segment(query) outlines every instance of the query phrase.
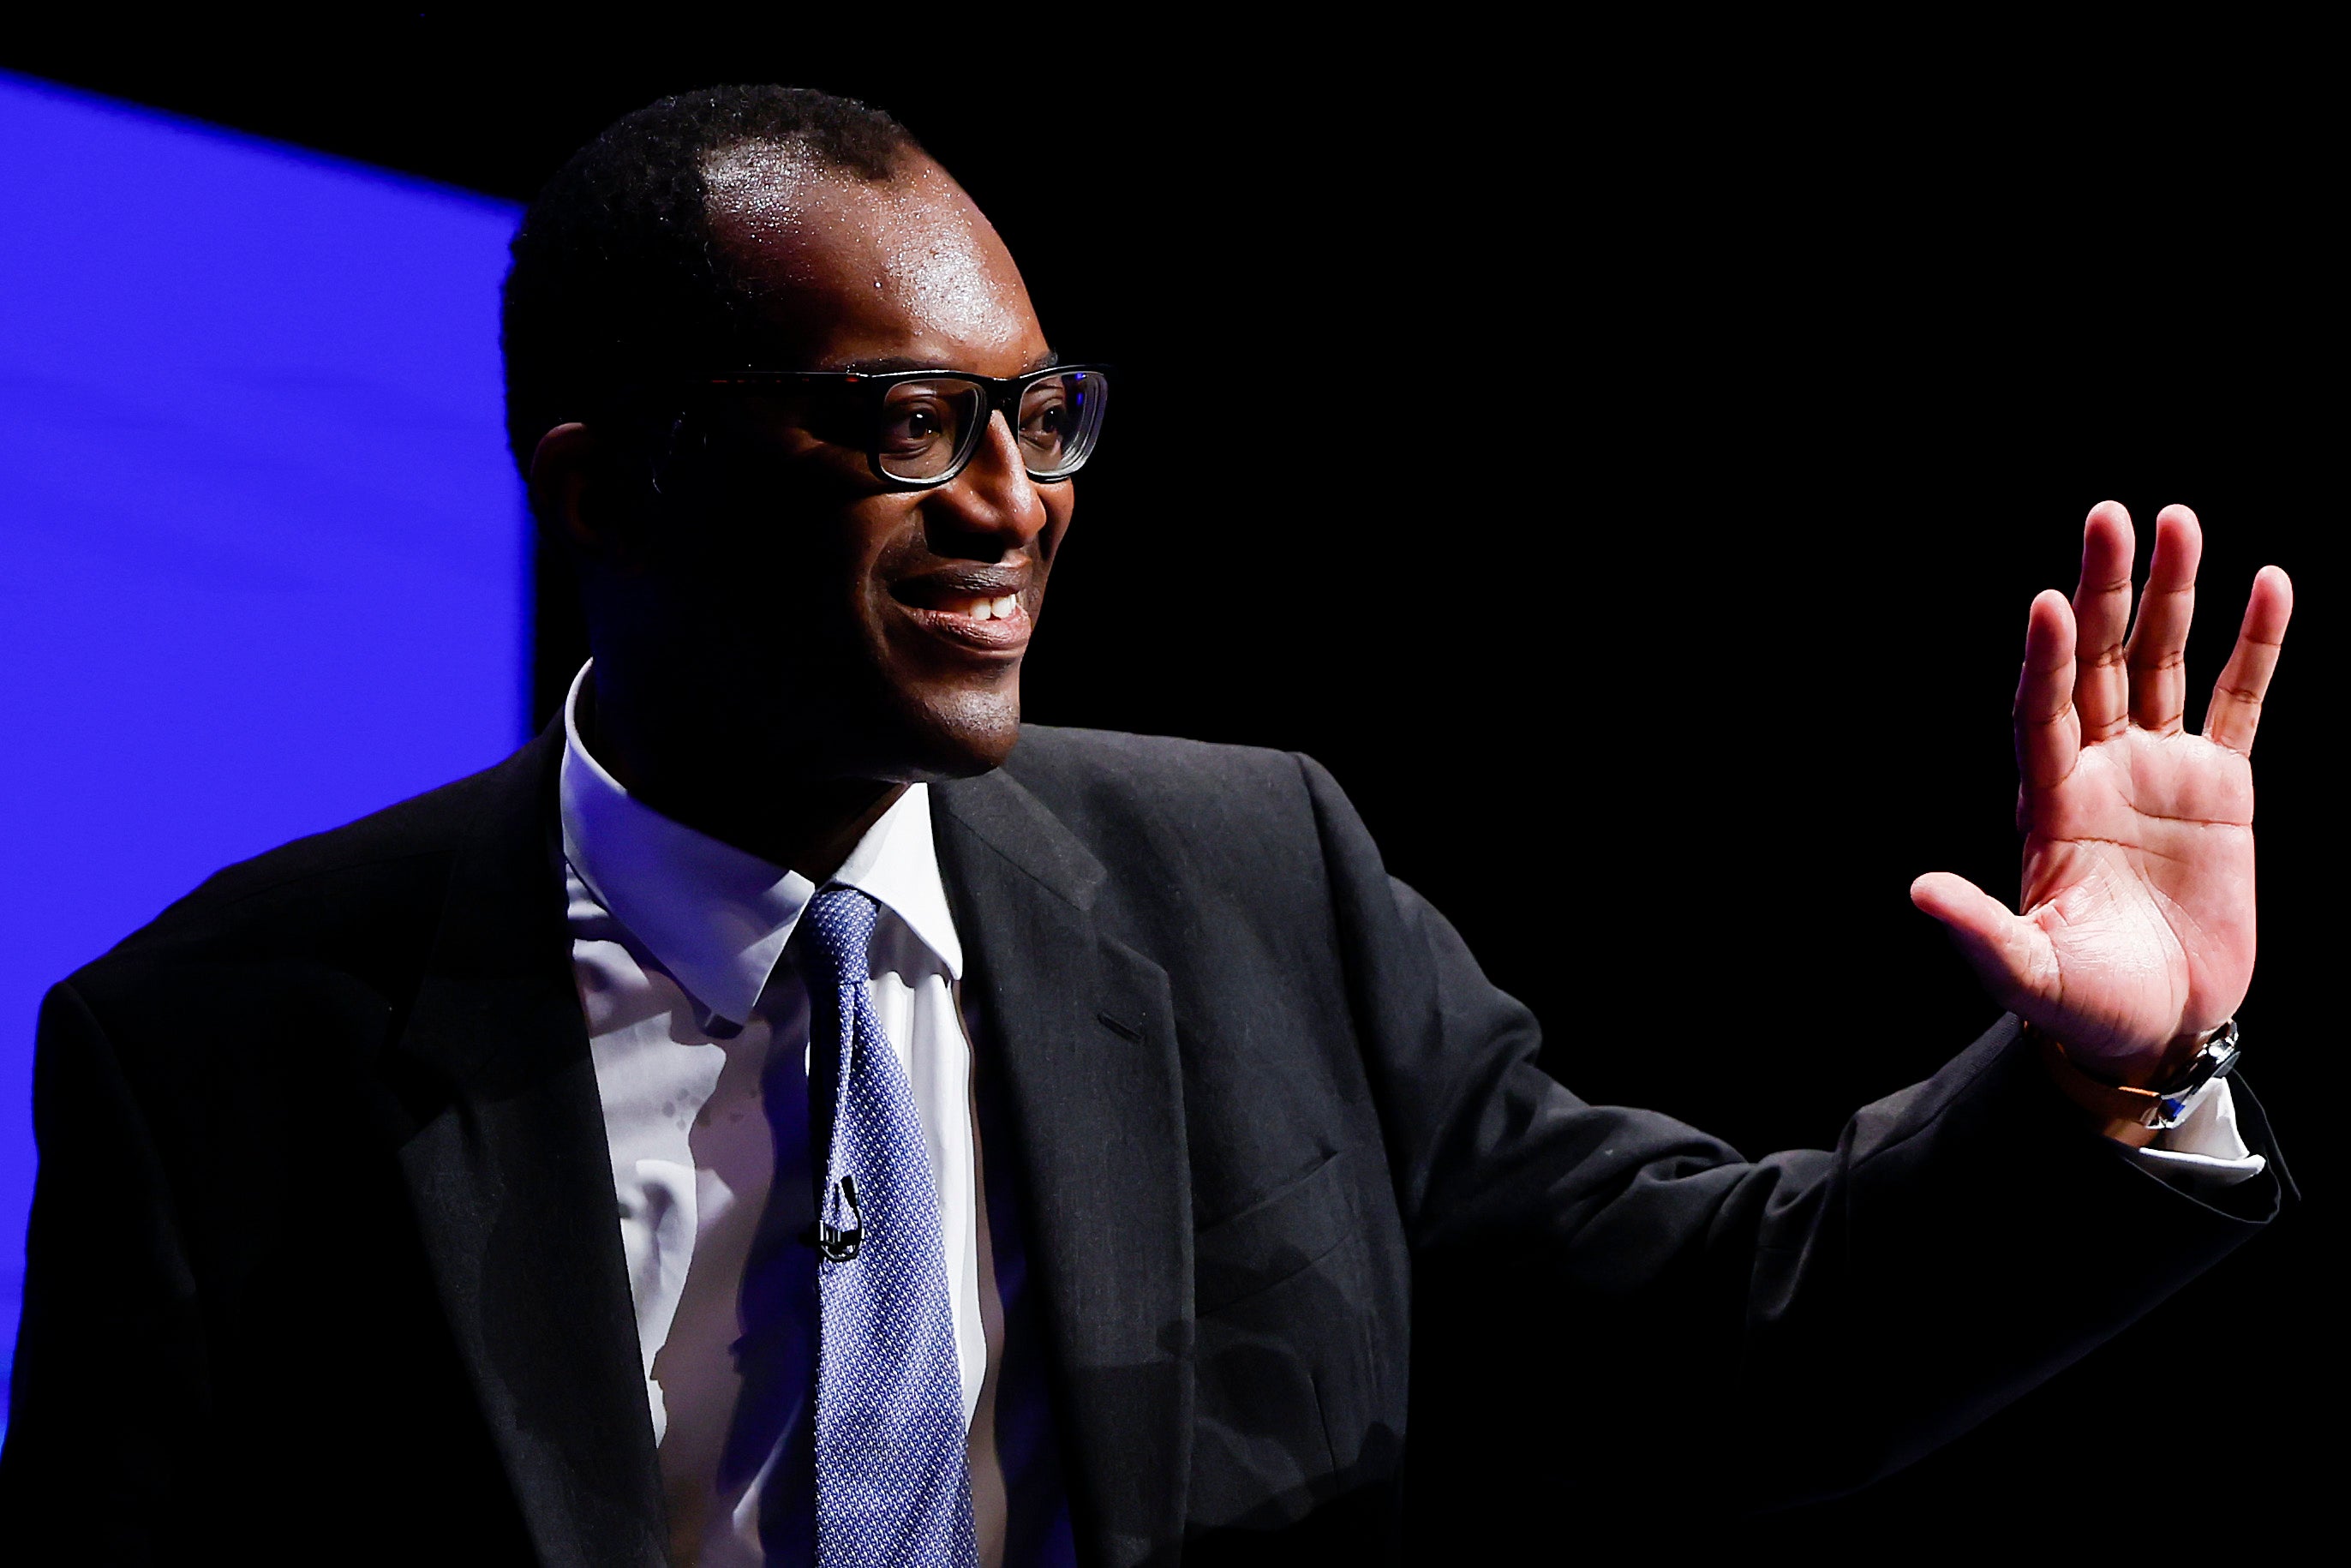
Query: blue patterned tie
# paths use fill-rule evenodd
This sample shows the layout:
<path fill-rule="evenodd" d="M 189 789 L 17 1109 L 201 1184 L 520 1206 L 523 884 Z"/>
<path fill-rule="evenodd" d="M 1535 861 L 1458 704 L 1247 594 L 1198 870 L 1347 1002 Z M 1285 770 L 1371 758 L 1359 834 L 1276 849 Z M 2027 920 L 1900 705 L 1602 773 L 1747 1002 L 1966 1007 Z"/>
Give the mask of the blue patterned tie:
<path fill-rule="evenodd" d="M 810 964 L 812 1081 L 832 1091 L 831 1130 L 819 1206 L 820 1324 L 815 1424 L 816 1537 L 820 1568 L 976 1568 L 977 1547 L 967 1463 L 964 1405 L 936 1197 L 926 1146 L 910 1084 L 870 1002 L 870 946 L 878 914 L 876 903 L 857 889 L 830 886 L 810 902 L 804 920 L 831 974 Z"/>

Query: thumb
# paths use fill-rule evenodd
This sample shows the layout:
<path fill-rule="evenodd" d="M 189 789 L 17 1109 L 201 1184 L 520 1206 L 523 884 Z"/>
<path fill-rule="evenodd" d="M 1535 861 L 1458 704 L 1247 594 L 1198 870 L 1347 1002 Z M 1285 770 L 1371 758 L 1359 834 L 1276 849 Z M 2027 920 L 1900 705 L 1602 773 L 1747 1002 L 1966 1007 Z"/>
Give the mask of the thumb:
<path fill-rule="evenodd" d="M 1969 964 L 1999 1002 L 2010 1010 L 2022 1012 L 2028 1004 L 2043 1000 L 2054 984 L 2054 963 L 2046 935 L 2037 924 L 2019 916 L 1968 880 L 1954 873 L 1938 872 L 1923 874 L 1910 885 L 1910 898 L 1918 909 L 1941 922 Z"/>

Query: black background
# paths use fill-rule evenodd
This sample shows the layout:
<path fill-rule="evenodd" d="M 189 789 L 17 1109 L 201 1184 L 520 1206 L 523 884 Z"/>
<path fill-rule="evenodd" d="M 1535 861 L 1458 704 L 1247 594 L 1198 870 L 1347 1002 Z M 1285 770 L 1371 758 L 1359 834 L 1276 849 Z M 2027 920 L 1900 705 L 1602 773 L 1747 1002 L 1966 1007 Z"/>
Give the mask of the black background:
<path fill-rule="evenodd" d="M 899 116 L 968 186 L 1019 256 L 1057 348 L 1120 366 L 1120 396 L 1027 672 L 1029 717 L 1307 750 L 1337 772 L 1400 873 L 1454 917 L 1496 978 L 1545 1019 L 1555 1071 L 1588 1098 L 1657 1105 L 1756 1151 L 1833 1140 L 1850 1108 L 1928 1073 L 1996 1016 L 1906 885 L 1941 867 L 2012 898 L 2017 876 L 2007 706 L 2032 592 L 2072 583 L 2084 511 L 2112 496 L 2140 519 L 2185 500 L 2206 522 L 2204 616 L 2189 650 L 2199 701 L 2264 560 L 2296 575 L 2297 613 L 2259 748 L 2264 951 L 2243 1019 L 2250 1071 L 2293 1153 L 2306 1204 L 2101 1354 L 1911 1471 L 1858 1497 L 1751 1523 L 1739 1544 L 1859 1548 L 1886 1538 L 2021 1545 L 2053 1531 L 2114 1551 L 2156 1550 L 2197 1519 L 2282 1532 L 2319 1510 L 2342 1378 L 2334 1291 L 2337 869 L 2322 758 L 2338 662 L 2342 320 L 2326 154 L 2344 130 L 2296 75 L 2292 38 L 2242 59 L 2053 60 L 2043 38 L 1881 41 L 1841 64 L 1796 37 L 1635 42 L 1588 36 L 1282 37 L 1203 17 L 1134 23 L 1116 45 L 1050 62 L 988 40 L 1070 13 L 1007 14 L 834 37 L 767 24 L 689 44 L 490 37 L 428 13 L 311 47 L 282 36 L 7 47 L 11 68 L 517 200 L 605 122 L 662 93 L 721 80 L 784 79 L 866 98 Z M 542 678 L 577 667 L 565 605 L 542 605 Z"/>

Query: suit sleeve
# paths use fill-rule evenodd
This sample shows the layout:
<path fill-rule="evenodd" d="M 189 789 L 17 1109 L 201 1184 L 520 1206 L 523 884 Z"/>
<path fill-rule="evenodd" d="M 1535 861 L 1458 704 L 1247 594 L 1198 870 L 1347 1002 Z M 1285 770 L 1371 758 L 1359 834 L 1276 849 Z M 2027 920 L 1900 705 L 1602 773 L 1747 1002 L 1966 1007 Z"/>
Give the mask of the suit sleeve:
<path fill-rule="evenodd" d="M 41 1012 L 35 1071 L 34 1115 L 40 1161 L 29 1230 L 24 1312 L 14 1359 L 8 1430 L 0 1465 L 0 1531 L 12 1545 L 51 1544 L 58 1560 L 131 1563 L 157 1560 L 155 1531 L 193 1503 L 185 1476 L 201 1452 L 207 1387 L 197 1294 L 149 1129 L 106 1032 L 69 983 L 52 989 Z"/>
<path fill-rule="evenodd" d="M 2265 1121 L 2249 1092 L 2239 1092 L 2249 1141 L 2273 1156 L 2269 1171 L 2231 1189 L 2197 1194 L 2166 1183 L 2080 1124 L 2005 1019 L 1930 1079 L 1860 1110 L 1832 1150 L 1791 1151 L 1751 1162 L 1720 1141 L 1652 1112 L 1586 1104 L 1538 1067 L 1539 1030 L 1528 1010 L 1490 985 L 1445 918 L 1384 871 L 1361 822 L 1326 773 L 1306 762 L 1357 1010 L 1416 1271 L 1415 1443 L 1449 1418 L 1532 1436 L 1513 1452 L 1536 1485 L 1551 1461 L 1647 1475 L 1650 1488 L 1771 1506 L 1835 1494 L 1889 1472 L 1970 1426 L 2109 1337 L 2261 1228 L 2285 1192 Z M 1546 1422 L 1530 1400 L 1552 1402 L 1569 1418 Z"/>

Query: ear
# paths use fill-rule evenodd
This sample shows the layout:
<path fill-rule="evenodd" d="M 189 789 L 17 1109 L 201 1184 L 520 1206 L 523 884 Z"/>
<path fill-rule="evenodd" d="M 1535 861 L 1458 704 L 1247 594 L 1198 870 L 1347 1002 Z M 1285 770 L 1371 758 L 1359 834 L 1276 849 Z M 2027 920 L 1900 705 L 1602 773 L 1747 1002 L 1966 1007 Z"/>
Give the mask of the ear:
<path fill-rule="evenodd" d="M 595 438 L 585 424 L 574 422 L 554 426 L 542 436 L 534 452 L 527 483 L 533 514 L 562 533 L 578 550 L 591 556 L 611 555 L 619 540 L 610 537 L 611 531 L 593 496 Z"/>

